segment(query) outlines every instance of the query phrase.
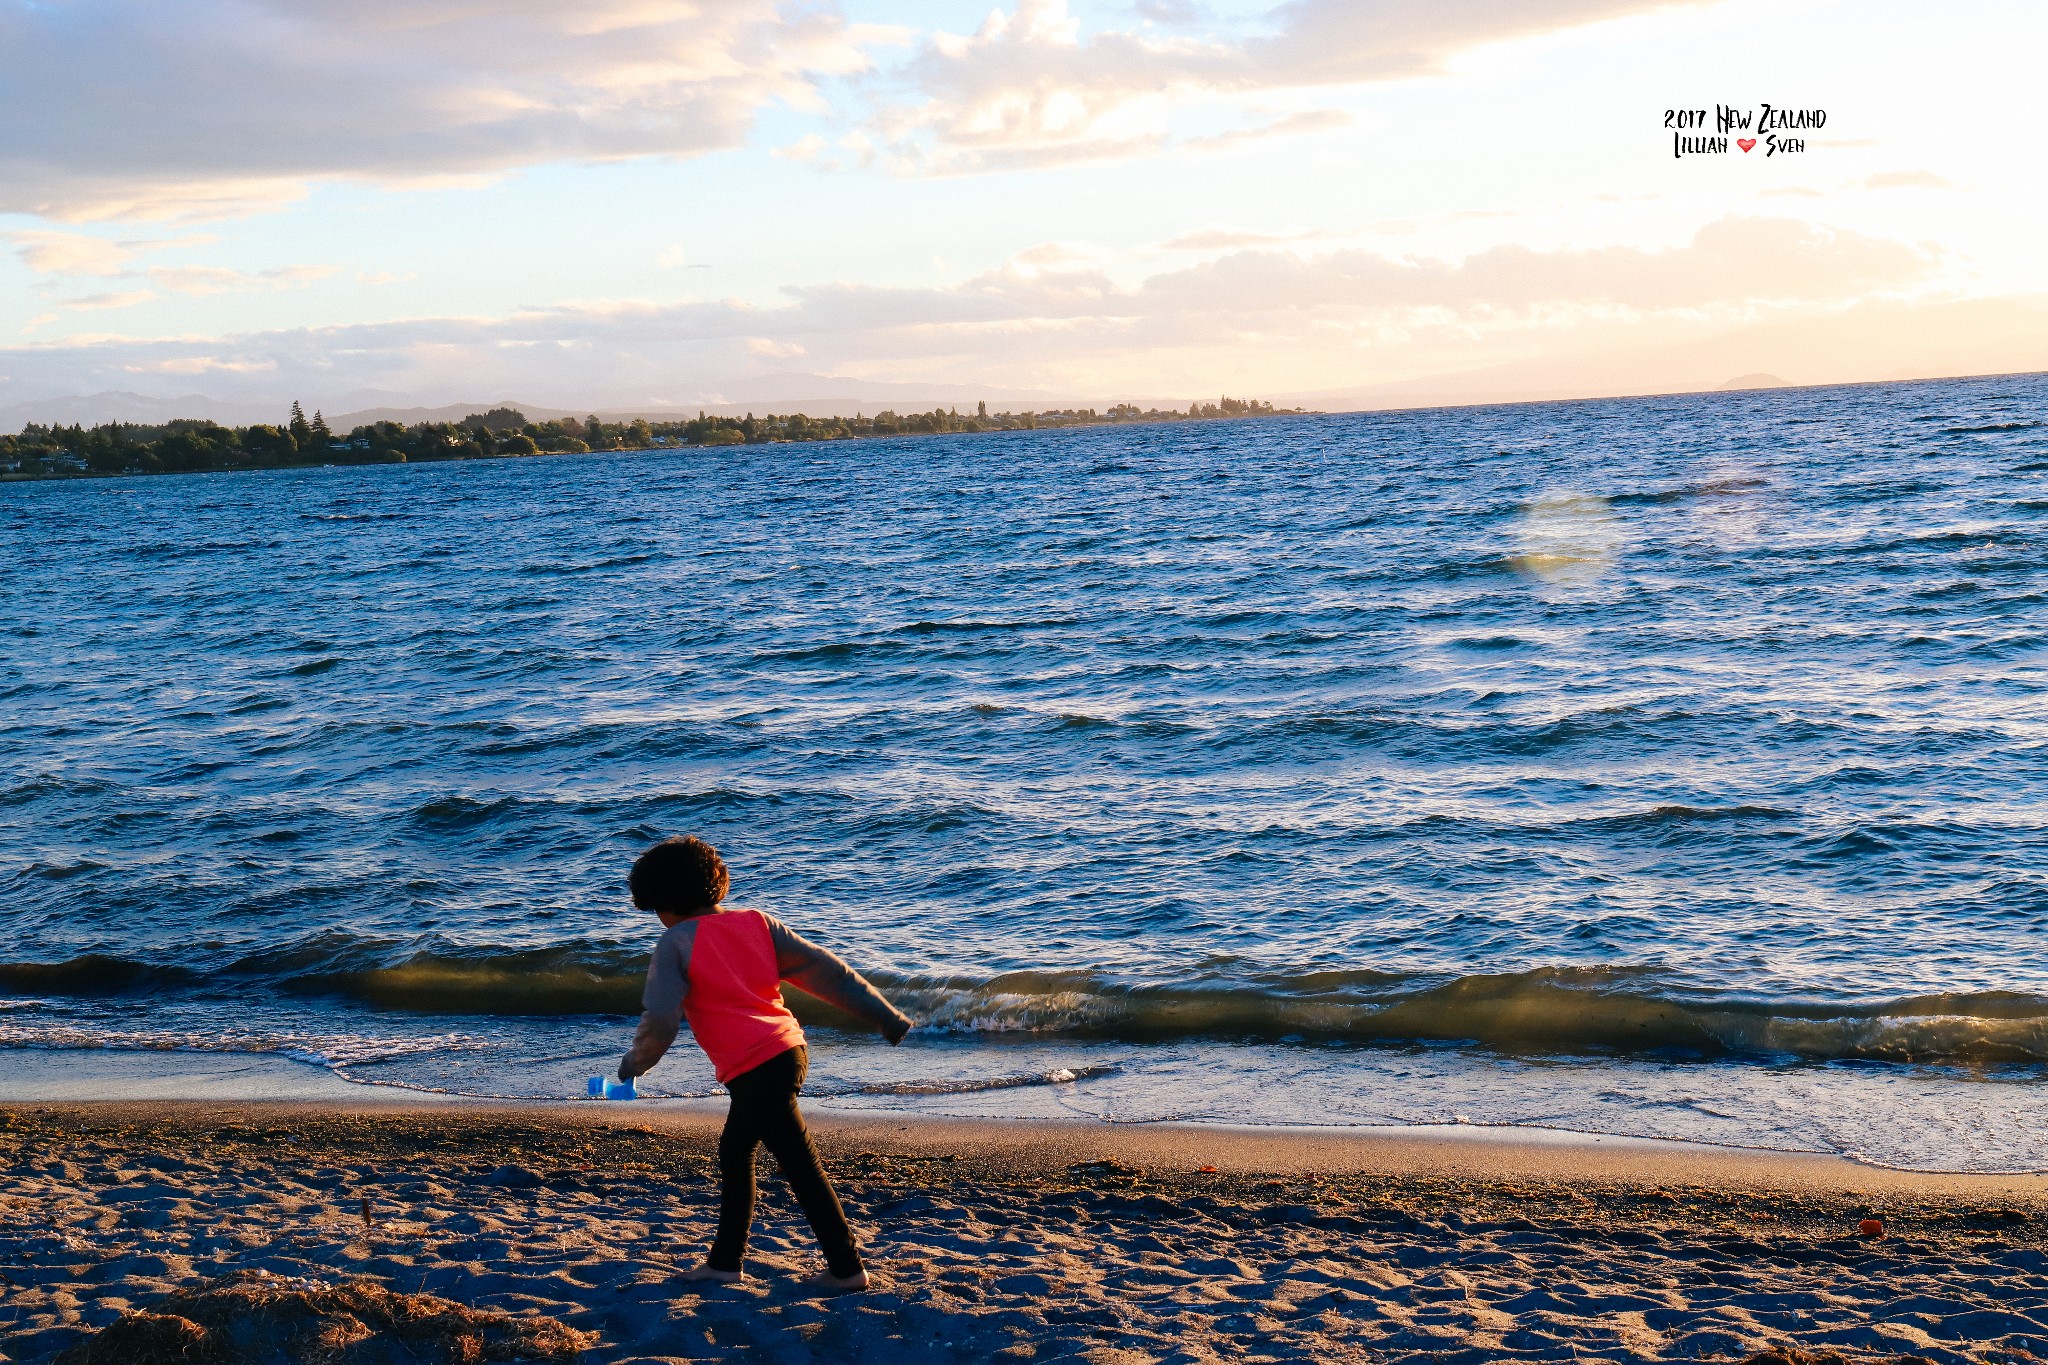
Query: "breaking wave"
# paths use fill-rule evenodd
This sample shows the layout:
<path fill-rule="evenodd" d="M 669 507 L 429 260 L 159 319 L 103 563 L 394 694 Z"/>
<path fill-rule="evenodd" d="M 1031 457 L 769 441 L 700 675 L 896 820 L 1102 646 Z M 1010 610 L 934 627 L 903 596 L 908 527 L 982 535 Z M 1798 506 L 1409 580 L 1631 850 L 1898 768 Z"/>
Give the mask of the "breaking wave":
<path fill-rule="evenodd" d="M 1185 1039 L 1369 1045 L 1468 1044 L 1516 1056 L 1593 1055 L 1876 1061 L 1943 1067 L 2048 1062 L 2048 996 L 1996 991 L 1855 1001 L 1740 996 L 1682 987 L 1653 967 L 1564 967 L 1443 977 L 1359 970 L 1276 975 L 1242 971 L 1178 983 L 1123 982 L 1091 971 L 1019 971 L 983 979 L 874 975 L 889 995 L 928 1031 L 996 1042 L 1009 1038 L 1165 1042 Z M 235 965 L 206 982 L 213 992 L 259 982 L 292 997 L 328 996 L 375 1008 L 419 1014 L 530 1017 L 637 1014 L 644 958 L 633 949 L 538 950 L 469 957 L 422 953 L 391 965 L 333 969 L 297 954 Z M 150 993 L 191 994 L 202 979 L 193 971 L 96 956 L 59 964 L 0 964 L 0 987 L 88 997 Z M 840 1012 L 792 989 L 786 993 L 798 1018 L 814 1026 L 852 1025 Z M 13 1041 L 0 1025 L 0 1046 Z"/>

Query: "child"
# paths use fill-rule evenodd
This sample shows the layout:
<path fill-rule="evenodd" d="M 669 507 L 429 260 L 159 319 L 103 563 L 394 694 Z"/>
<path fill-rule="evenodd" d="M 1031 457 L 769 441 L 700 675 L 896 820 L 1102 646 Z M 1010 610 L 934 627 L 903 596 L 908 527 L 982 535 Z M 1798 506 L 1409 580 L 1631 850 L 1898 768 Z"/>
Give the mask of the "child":
<path fill-rule="evenodd" d="M 721 1200 L 717 1234 L 705 1262 L 682 1275 L 690 1281 L 740 1281 L 755 1199 L 755 1147 L 764 1143 L 775 1157 L 825 1254 L 827 1269 L 807 1283 L 832 1290 L 865 1290 L 870 1282 L 845 1216 L 812 1144 L 796 1100 L 808 1067 L 804 1034 L 780 995 L 783 980 L 878 1026 L 891 1044 L 899 1043 L 913 1025 L 839 957 L 808 942 L 762 911 L 719 909 L 730 885 L 727 869 L 713 847 L 696 837 L 667 839 L 644 852 L 631 869 L 629 886 L 634 905 L 656 913 L 667 930 L 654 949 L 643 998 L 645 1014 L 617 1074 L 628 1081 L 651 1070 L 674 1041 L 684 1015 L 732 1101 L 719 1144 Z"/>

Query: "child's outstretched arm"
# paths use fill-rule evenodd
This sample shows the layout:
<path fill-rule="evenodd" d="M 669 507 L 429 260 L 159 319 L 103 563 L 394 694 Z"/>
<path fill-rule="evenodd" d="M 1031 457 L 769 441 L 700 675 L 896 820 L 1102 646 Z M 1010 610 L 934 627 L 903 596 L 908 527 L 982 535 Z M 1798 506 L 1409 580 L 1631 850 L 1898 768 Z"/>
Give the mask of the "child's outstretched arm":
<path fill-rule="evenodd" d="M 783 979 L 812 995 L 875 1025 L 892 1045 L 900 1042 L 913 1025 L 910 1019 L 888 1002 L 872 984 L 835 954 L 803 938 L 773 916 L 766 916 L 776 951 L 778 970 Z"/>
<path fill-rule="evenodd" d="M 651 960 L 643 993 L 643 1015 L 632 1045 L 621 1062 L 618 1074 L 622 1080 L 630 1080 L 649 1071 L 663 1056 L 680 1033 L 684 1002 L 689 989 L 688 964 L 696 927 L 694 921 L 686 921 L 668 930 L 657 944 Z"/>

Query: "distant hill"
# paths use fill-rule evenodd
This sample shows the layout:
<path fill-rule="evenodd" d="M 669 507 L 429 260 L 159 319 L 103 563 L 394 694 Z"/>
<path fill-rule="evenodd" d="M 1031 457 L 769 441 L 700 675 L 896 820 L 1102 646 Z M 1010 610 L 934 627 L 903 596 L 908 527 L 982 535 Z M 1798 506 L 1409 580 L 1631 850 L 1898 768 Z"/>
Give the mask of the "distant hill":
<path fill-rule="evenodd" d="M 200 393 L 167 398 L 122 391 L 110 391 L 87 395 L 77 395 L 21 402 L 0 408 L 0 432 L 17 432 L 26 424 L 90 426 L 112 422 L 158 424 L 181 418 L 203 418 L 234 425 L 283 421 L 288 405 L 224 401 Z"/>
<path fill-rule="evenodd" d="M 323 406 L 329 426 L 339 432 L 384 420 L 406 425 L 454 421 L 498 407 L 513 407 L 535 422 L 595 414 L 606 422 L 681 420 L 704 412 L 717 417 L 801 413 L 816 418 L 870 415 L 887 409 L 906 414 L 943 409 L 971 413 L 984 401 L 991 412 L 1083 408 L 1105 409 L 1123 401 L 1144 408 L 1186 409 L 1191 398 L 1133 394 L 1083 395 L 987 386 L 873 382 L 806 374 L 759 376 L 692 399 L 627 404 L 612 400 L 565 408 L 505 397 L 414 407 L 410 395 L 362 390 L 330 402 L 311 392 L 300 397 L 308 414 Z M 89 426 L 111 422 L 158 424 L 178 418 L 208 419 L 228 425 L 284 422 L 292 400 L 225 400 L 201 394 L 166 397 L 112 391 L 21 402 L 0 408 L 0 432 L 16 432 L 28 423 Z"/>
<path fill-rule="evenodd" d="M 1789 382 L 1769 373 L 1751 373 L 1732 378 L 1718 385 L 1718 389 L 1723 391 L 1760 389 L 1789 387 Z"/>

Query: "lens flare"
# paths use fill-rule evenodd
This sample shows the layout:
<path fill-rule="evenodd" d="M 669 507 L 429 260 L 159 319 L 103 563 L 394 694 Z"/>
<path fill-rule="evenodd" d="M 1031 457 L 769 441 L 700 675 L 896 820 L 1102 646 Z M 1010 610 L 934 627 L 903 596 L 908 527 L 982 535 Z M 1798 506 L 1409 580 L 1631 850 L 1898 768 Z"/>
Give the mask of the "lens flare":
<path fill-rule="evenodd" d="M 1512 562 L 1517 571 L 1543 581 L 1565 587 L 1584 587 L 1596 583 L 1612 569 L 1626 541 L 1625 529 L 1604 497 L 1573 492 L 1545 493 L 1525 506 L 1515 529 L 1519 549 Z"/>

